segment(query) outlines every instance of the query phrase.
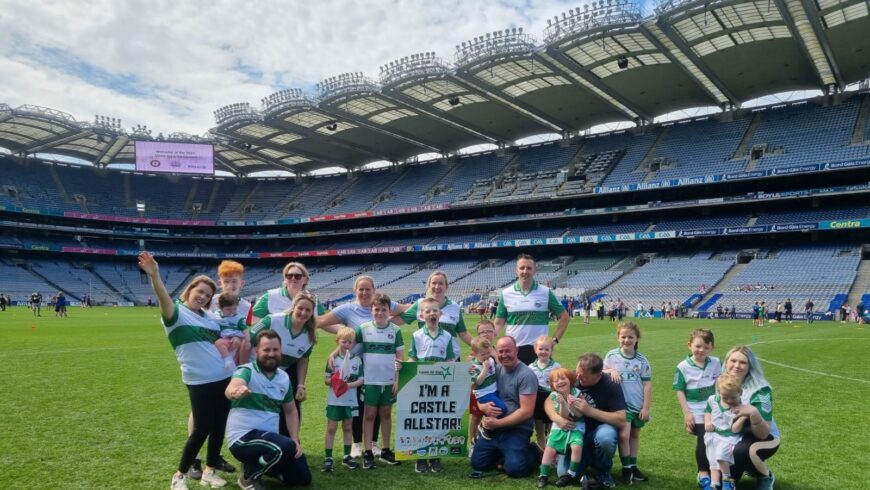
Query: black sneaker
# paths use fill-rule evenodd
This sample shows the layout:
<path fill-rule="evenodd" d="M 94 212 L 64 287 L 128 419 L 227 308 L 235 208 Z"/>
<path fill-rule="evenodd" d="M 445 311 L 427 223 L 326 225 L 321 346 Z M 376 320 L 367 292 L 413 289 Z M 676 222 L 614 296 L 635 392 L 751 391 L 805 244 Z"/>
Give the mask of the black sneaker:
<path fill-rule="evenodd" d="M 555 484 L 558 487 L 563 487 L 579 483 L 576 477 L 566 473 L 558 478 Z"/>
<path fill-rule="evenodd" d="M 623 467 L 621 471 L 622 477 L 621 476 L 623 483 L 630 484 L 632 483 L 633 479 L 633 475 L 632 468 L 627 467 Z"/>
<path fill-rule="evenodd" d="M 487 440 L 491 440 L 491 434 L 489 434 L 488 430 L 482 427 L 480 429 L 479 427 L 478 435 L 484 439 Z"/>
<path fill-rule="evenodd" d="M 375 469 L 376 467 L 373 453 L 370 451 L 366 451 L 363 455 L 363 469 Z"/>
<path fill-rule="evenodd" d="M 536 483 L 536 488 L 540 489 L 546 487 L 548 483 L 548 477 L 542 475 L 537 478 Z"/>
<path fill-rule="evenodd" d="M 632 479 L 635 481 L 648 481 L 648 477 L 639 470 L 637 466 L 635 466 L 631 468 L 632 475 Z"/>
<path fill-rule="evenodd" d="M 440 460 L 436 458 L 429 461 L 429 470 L 434 473 L 438 473 L 442 471 L 443 471 L 444 468 Z"/>
<path fill-rule="evenodd" d="M 429 466 L 427 460 L 423 459 L 419 459 L 416 461 L 415 468 L 415 472 L 418 473 L 427 473 L 429 470 Z"/>
<path fill-rule="evenodd" d="M 382 448 L 379 457 L 379 461 L 380 461 L 389 465 L 398 465 L 401 463 L 395 459 L 395 456 L 392 450 L 388 448 Z"/>
<path fill-rule="evenodd" d="M 232 473 L 236 471 L 236 468 L 221 456 L 219 456 L 219 462 L 215 468 L 216 470 L 228 473 Z"/>
<path fill-rule="evenodd" d="M 329 457 L 328 457 L 324 459 L 324 460 L 322 468 L 322 472 L 332 472 L 334 463 L 333 458 Z"/>
<path fill-rule="evenodd" d="M 189 479 L 196 480 L 200 480 L 202 476 L 202 465 L 201 460 L 197 458 L 193 463 L 189 469 L 187 475 Z"/>
<path fill-rule="evenodd" d="M 345 455 L 342 461 L 342 465 L 351 470 L 360 468 L 359 467 L 359 465 L 355 459 L 354 459 L 349 455 Z"/>

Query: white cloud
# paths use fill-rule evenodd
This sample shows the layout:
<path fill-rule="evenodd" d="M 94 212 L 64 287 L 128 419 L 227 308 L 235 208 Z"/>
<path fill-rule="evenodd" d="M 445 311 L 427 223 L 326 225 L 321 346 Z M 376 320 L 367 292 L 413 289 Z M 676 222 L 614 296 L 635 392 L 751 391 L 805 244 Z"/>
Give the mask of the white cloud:
<path fill-rule="evenodd" d="M 570 2 L 546 2 L 459 0 L 430 1 L 340 0 L 283 2 L 279 1 L 147 1 L 36 2 L 20 0 L 0 0 L 0 101 L 15 106 L 28 103 L 65 111 L 82 120 L 90 120 L 95 113 L 123 118 L 125 127 L 141 123 L 163 133 L 178 131 L 200 134 L 213 126 L 213 111 L 223 105 L 245 101 L 259 107 L 259 99 L 280 88 L 301 87 L 310 91 L 316 82 L 339 73 L 359 71 L 376 78 L 379 66 L 395 58 L 422 51 L 434 51 L 451 62 L 456 44 L 486 32 L 517 26 L 540 38 L 547 19 L 577 4 Z"/>

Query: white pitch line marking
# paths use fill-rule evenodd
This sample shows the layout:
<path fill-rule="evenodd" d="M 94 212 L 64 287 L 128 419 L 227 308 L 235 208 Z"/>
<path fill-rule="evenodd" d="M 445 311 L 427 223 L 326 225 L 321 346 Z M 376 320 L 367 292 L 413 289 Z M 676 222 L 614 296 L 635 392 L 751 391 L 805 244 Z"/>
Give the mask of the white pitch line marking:
<path fill-rule="evenodd" d="M 777 366 L 794 370 L 811 374 L 867 384 L 870 384 L 870 380 L 846 377 L 834 374 L 811 370 L 773 361 L 759 357 L 757 357 L 760 361 Z M 748 345 L 757 345 L 781 342 L 800 341 L 838 340 L 867 340 L 867 338 L 812 338 L 808 339 L 782 339 L 756 342 Z"/>

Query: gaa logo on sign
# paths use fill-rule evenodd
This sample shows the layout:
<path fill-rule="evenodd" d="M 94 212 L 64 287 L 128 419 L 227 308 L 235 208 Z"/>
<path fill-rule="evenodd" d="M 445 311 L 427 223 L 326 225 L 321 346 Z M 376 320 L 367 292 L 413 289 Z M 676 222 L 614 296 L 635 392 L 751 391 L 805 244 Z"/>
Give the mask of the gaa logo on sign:
<path fill-rule="evenodd" d="M 161 163 L 159 160 L 151 160 L 150 162 L 150 166 L 157 168 L 158 167 L 162 164 Z"/>

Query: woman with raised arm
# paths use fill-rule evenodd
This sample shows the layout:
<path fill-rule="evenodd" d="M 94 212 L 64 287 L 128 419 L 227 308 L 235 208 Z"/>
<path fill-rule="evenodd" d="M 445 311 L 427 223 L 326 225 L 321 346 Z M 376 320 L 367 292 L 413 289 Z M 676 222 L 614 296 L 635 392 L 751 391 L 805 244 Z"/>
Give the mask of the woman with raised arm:
<path fill-rule="evenodd" d="M 780 444 L 780 436 L 778 428 L 773 418 L 773 408 L 772 389 L 765 377 L 759 362 L 751 349 L 746 346 L 737 346 L 728 351 L 724 359 L 723 366 L 724 372 L 735 376 L 742 382 L 741 406 L 731 409 L 735 419 L 744 416 L 748 419 L 744 426 L 741 439 L 735 446 L 733 452 L 734 463 L 731 467 L 732 477 L 738 481 L 745 472 L 755 476 L 757 490 L 771 490 L 776 479 L 765 461 L 776 453 Z"/>
<path fill-rule="evenodd" d="M 226 483 L 216 472 L 215 468 L 220 466 L 220 450 L 223 443 L 226 423 L 230 405 L 224 394 L 232 373 L 226 370 L 221 355 L 213 343 L 220 337 L 220 327 L 215 318 L 206 313 L 217 286 L 208 276 L 198 275 L 185 288 L 178 303 L 173 301 L 160 276 L 158 264 L 149 252 L 144 251 L 139 254 L 138 265 L 148 276 L 160 306 L 161 320 L 181 368 L 182 379 L 188 391 L 193 419 L 193 429 L 186 442 L 175 474 L 172 479 L 171 488 L 177 490 L 187 490 L 187 473 L 203 443 L 208 439 L 206 466 L 201 478 L 201 484 L 214 487 L 223 487 Z"/>
<path fill-rule="evenodd" d="M 472 338 L 465 325 L 462 309 L 455 303 L 450 300 L 446 295 L 449 283 L 446 275 L 443 271 L 437 270 L 431 273 L 427 280 L 427 287 L 425 296 L 420 298 L 401 314 L 394 317 L 392 321 L 398 325 L 411 324 L 416 321 L 419 328 L 425 328 L 425 322 L 422 318 L 419 306 L 421 301 L 426 298 L 434 298 L 438 303 L 442 313 L 438 325 L 452 336 L 453 350 L 456 355 L 456 360 L 460 361 L 460 346 L 458 338 L 462 340 L 466 345 L 470 345 Z"/>

